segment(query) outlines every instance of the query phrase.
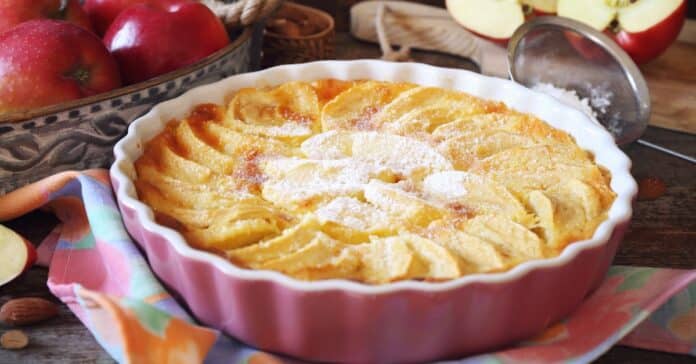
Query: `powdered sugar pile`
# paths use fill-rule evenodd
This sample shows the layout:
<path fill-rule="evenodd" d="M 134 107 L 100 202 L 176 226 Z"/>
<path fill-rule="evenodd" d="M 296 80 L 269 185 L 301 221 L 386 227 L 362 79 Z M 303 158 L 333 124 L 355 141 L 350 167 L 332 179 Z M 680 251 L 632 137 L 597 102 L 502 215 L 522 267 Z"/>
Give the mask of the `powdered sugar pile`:
<path fill-rule="evenodd" d="M 597 118 L 597 114 L 590 105 L 589 99 L 580 97 L 574 90 L 569 90 L 557 87 L 548 83 L 538 83 L 533 86 L 532 89 L 554 97 L 565 104 L 581 111 L 595 119 Z"/>
<path fill-rule="evenodd" d="M 449 170 L 453 169 L 452 164 L 429 144 L 414 138 L 372 131 L 367 132 L 339 131 L 328 131 L 317 135 L 303 142 L 301 148 L 303 152 L 308 158 L 317 159 L 348 159 L 371 166 L 377 176 L 389 172 L 405 176 L 412 176 L 420 174 L 427 174 L 433 171 Z"/>
<path fill-rule="evenodd" d="M 614 94 L 610 91 L 608 91 L 606 85 L 600 87 L 590 87 L 590 96 L 589 103 L 593 109 L 599 111 L 600 114 L 605 114 L 609 106 L 611 106 L 611 100 Z"/>
<path fill-rule="evenodd" d="M 581 111 L 590 116 L 593 121 L 597 122 L 598 116 L 606 113 L 608 108 L 611 104 L 611 100 L 613 96 L 612 92 L 600 87 L 594 87 L 590 88 L 590 98 L 581 98 L 576 91 L 557 87 L 548 83 L 537 83 L 531 89 L 541 92 L 554 97 L 565 104 Z"/>

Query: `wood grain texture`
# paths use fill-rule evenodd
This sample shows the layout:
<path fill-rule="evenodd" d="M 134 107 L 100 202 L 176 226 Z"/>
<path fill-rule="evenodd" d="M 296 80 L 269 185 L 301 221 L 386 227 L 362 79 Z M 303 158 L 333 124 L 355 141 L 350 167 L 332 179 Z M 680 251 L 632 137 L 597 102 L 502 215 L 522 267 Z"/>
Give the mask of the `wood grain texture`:
<path fill-rule="evenodd" d="M 688 19 L 685 23 L 684 27 L 678 36 L 678 40 L 689 43 L 696 43 L 696 20 Z M 696 0 L 693 5 L 690 9 L 696 12 Z M 696 16 L 692 17 L 692 18 L 696 17 Z"/>
<path fill-rule="evenodd" d="M 632 223 L 615 259 L 615 264 L 692 269 L 696 268 L 696 168 L 688 163 L 638 145 L 629 145 L 624 149 L 633 162 L 632 174 L 638 179 L 648 176 L 657 176 L 667 183 L 667 193 L 656 201 L 636 201 Z M 44 323 L 26 329 L 32 343 L 27 349 L 16 352 L 0 351 L 0 364 L 11 363 L 113 363 L 112 359 L 65 306 L 61 305 L 59 316 Z M 617 346 L 613 348 L 599 359 L 597 363 L 692 363 L 691 357 Z M 19 279 L 8 285 L 0 287 L 0 304 L 13 297 L 32 296 L 51 297 L 46 287 L 46 270 L 42 268 L 33 268 Z M 648 80 L 650 88 L 664 79 L 682 80 L 684 88 L 696 93 L 696 78 L 685 79 L 668 68 L 657 67 L 662 62 L 673 62 L 676 69 L 688 68 L 688 62 L 696 58 L 696 50 L 686 46 L 675 51 L 685 61 L 679 62 L 678 57 L 658 60 L 646 68 L 655 76 Z M 382 54 L 376 45 L 353 40 L 346 32 L 347 21 L 344 21 L 342 30 L 336 36 L 336 58 L 343 59 L 375 58 Z M 50 231 L 56 222 L 55 218 L 43 212 L 35 212 L 8 223 L 10 227 L 17 230 L 32 241 L 37 242 Z M 644 136 L 646 140 L 671 147 L 687 154 L 696 155 L 696 136 L 650 127 Z M 476 70 L 476 65 L 460 58 L 429 52 L 413 52 L 417 61 L 441 66 Z M 338 19 L 347 14 L 347 8 L 342 1 L 307 0 L 302 3 L 318 3 Z M 667 115 L 672 111 L 662 109 L 671 103 L 667 97 L 663 102 L 654 104 L 656 115 Z M 7 328 L 0 326 L 0 332 Z"/>
<path fill-rule="evenodd" d="M 641 67 L 642 72 L 647 80 L 650 91 L 653 107 L 650 124 L 661 127 L 696 134 L 696 62 L 694 58 L 696 54 L 696 43 L 690 43 L 679 41 L 670 47 L 667 52 L 654 61 Z"/>

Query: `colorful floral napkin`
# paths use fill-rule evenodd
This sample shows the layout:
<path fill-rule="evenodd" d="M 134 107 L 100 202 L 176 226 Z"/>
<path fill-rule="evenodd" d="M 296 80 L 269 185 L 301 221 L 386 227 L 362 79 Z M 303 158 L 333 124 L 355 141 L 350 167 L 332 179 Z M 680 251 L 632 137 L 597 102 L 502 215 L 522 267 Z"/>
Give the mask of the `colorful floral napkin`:
<path fill-rule="evenodd" d="M 287 358 L 260 352 L 214 329 L 199 325 L 168 293 L 156 279 L 143 256 L 127 233 L 114 199 L 106 170 L 91 170 L 83 172 L 67 172 L 56 175 L 0 197 L 0 221 L 11 219 L 38 208 L 47 208 L 54 212 L 62 222 L 39 247 L 40 262 L 49 265 L 48 286 L 52 293 L 68 305 L 110 355 L 120 363 L 267 363 L 290 362 Z M 578 363 L 589 362 L 617 344 L 692 355 L 696 356 L 696 270 L 659 269 L 640 267 L 613 266 L 599 289 L 569 318 L 549 328 L 535 337 L 507 349 L 454 361 L 460 363 L 520 363 L 559 362 Z"/>

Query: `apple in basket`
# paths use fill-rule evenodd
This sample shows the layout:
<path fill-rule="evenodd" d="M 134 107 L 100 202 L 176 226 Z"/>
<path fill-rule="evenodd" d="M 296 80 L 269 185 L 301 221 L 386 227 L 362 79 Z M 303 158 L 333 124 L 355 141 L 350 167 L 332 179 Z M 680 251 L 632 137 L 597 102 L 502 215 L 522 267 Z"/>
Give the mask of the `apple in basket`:
<path fill-rule="evenodd" d="M 0 113 L 19 111 L 55 104 L 104 92 L 120 87 L 121 83 L 117 64 L 99 38 L 91 32 L 79 26 L 61 21 L 41 19 L 28 21 L 0 34 L 0 102 Z"/>
<path fill-rule="evenodd" d="M 132 5 L 120 13 L 110 26 L 104 37 L 104 42 L 117 60 L 126 83 L 136 83 L 190 65 L 224 47 L 230 42 L 225 26 L 211 10 L 203 4 L 192 1 L 175 1 Z"/>
<path fill-rule="evenodd" d="M 103 36 L 106 32 L 108 28 L 115 19 L 122 11 L 131 6 L 136 4 L 153 3 L 162 3 L 173 2 L 177 0 L 85 0 L 83 6 L 90 19 L 95 30 L 98 34 Z"/>
<path fill-rule="evenodd" d="M 505 44 L 519 26 L 523 24 L 528 17 L 534 15 L 550 15 L 556 12 L 556 0 L 446 0 L 446 7 L 455 20 L 471 32 L 497 43 Z"/>
<path fill-rule="evenodd" d="M 0 286 L 4 285 L 18 276 L 32 265 L 36 260 L 37 255 L 33 245 L 17 234 L 13 231 L 0 224 Z"/>
<path fill-rule="evenodd" d="M 28 20 L 46 18 L 44 19 L 64 20 L 81 26 L 91 31 L 91 24 L 88 16 L 80 5 L 79 0 L 34 0 L 30 1 L 24 0 L 2 0 L 0 3 L 0 33 Z"/>
<path fill-rule="evenodd" d="M 638 63 L 644 63 L 655 58 L 665 51 L 669 45 L 675 41 L 684 23 L 686 14 L 686 0 L 558 0 L 557 9 L 558 15 L 576 20 L 586 24 L 609 35 Z"/>

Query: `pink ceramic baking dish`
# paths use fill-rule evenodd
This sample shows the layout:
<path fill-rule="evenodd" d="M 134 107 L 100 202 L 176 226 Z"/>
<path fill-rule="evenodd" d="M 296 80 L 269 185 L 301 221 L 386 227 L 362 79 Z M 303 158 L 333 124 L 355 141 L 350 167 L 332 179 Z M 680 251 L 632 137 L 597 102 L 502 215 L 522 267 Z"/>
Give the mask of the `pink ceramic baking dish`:
<path fill-rule="evenodd" d="M 310 360 L 333 362 L 411 362 L 456 357 L 501 347 L 530 336 L 570 313 L 600 283 L 612 260 L 631 217 L 631 203 L 637 188 L 629 172 L 631 162 L 617 147 L 608 133 L 582 113 L 561 104 L 554 99 L 506 80 L 491 78 L 470 72 L 411 63 L 392 63 L 377 61 L 328 61 L 277 67 L 258 72 L 233 76 L 222 81 L 194 89 L 175 99 L 160 104 L 132 124 L 127 135 L 115 147 L 116 160 L 111 169 L 111 176 L 126 227 L 144 250 L 155 273 L 173 290 L 178 293 L 199 320 L 259 348 Z M 222 103 L 226 96 L 243 87 L 271 85 L 294 80 L 312 80 L 324 78 L 404 81 L 461 90 L 484 98 L 499 100 L 520 111 L 531 113 L 574 136 L 580 146 L 594 153 L 597 162 L 612 173 L 611 187 L 618 194 L 605 220 L 591 239 L 571 244 L 556 258 L 525 262 L 504 273 L 470 275 L 443 283 L 406 281 L 374 286 L 341 280 L 302 282 L 276 272 L 241 269 L 218 256 L 189 247 L 179 233 L 155 223 L 151 209 L 139 201 L 132 181 L 135 176 L 133 162 L 141 155 L 143 144 L 162 130 L 168 120 L 186 115 L 196 104 L 207 102 Z"/>

